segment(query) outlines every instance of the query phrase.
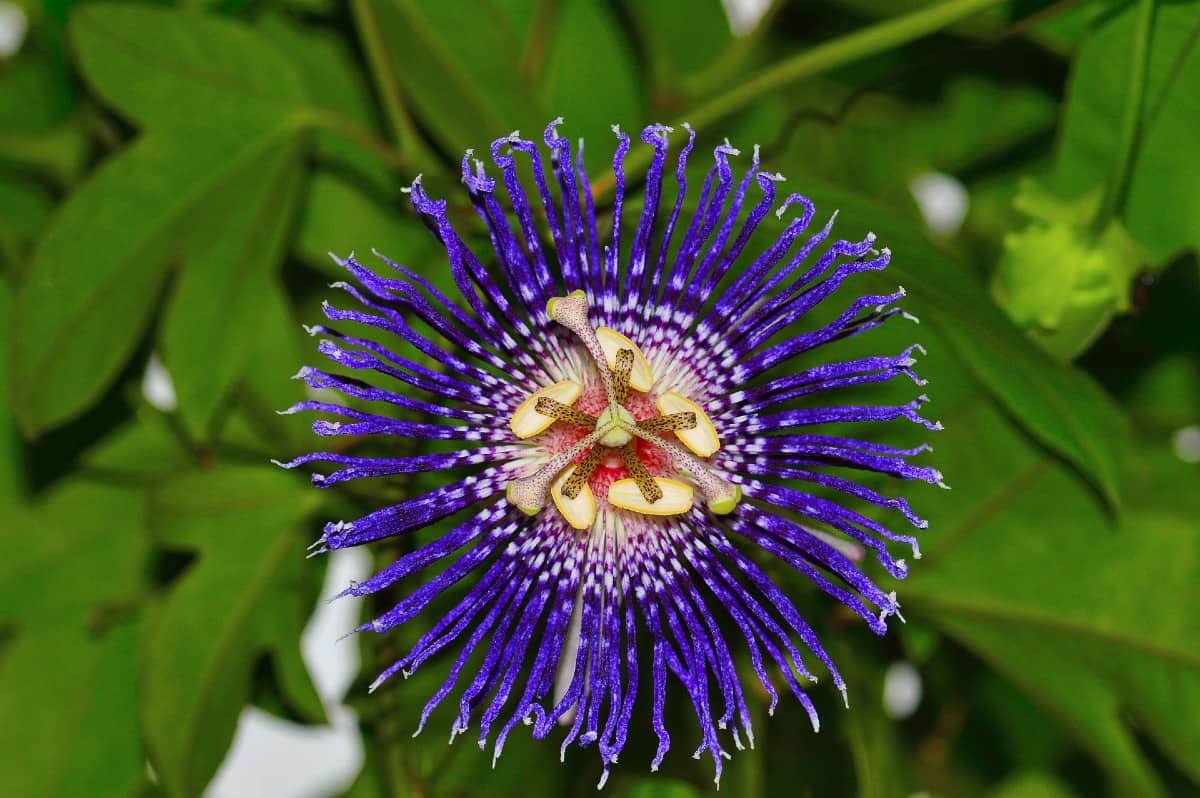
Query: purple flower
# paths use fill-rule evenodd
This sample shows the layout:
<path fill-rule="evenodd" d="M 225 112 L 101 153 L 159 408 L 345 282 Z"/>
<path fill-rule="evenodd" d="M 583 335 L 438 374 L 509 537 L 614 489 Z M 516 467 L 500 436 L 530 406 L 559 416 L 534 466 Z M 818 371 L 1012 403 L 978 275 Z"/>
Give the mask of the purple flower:
<path fill-rule="evenodd" d="M 902 291 L 858 298 L 825 326 L 805 322 L 807 313 L 855 273 L 884 270 L 890 258 L 873 240 L 827 242 L 833 222 L 804 237 L 815 210 L 807 198 L 791 193 L 774 212 L 790 224 L 758 257 L 743 257 L 749 239 L 775 205 L 779 175 L 759 171 L 757 149 L 747 173 L 735 180 L 729 144 L 717 147 L 694 213 L 684 212 L 685 168 L 695 133 L 677 156 L 675 201 L 663 202 L 669 127 L 648 126 L 640 138 L 654 150 L 638 219 L 622 218 L 628 138 L 618 130 L 612 234 L 602 239 L 582 158 L 557 131 L 558 119 L 544 132 L 556 188 L 549 186 L 538 147 L 513 133 L 490 147 L 503 186 L 466 153 L 462 177 L 494 251 L 475 254 L 450 224 L 446 202 L 428 198 L 419 178 L 410 187 L 412 204 L 445 248 L 460 297 L 448 298 L 426 279 L 385 257 L 383 275 L 350 258 L 340 261 L 355 281 L 336 284 L 355 301 L 345 309 L 326 304 L 319 350 L 337 365 L 389 385 L 306 367 L 297 375 L 313 388 L 340 390 L 355 406 L 315 400 L 293 406 L 334 417 L 312 424 L 320 436 L 381 436 L 456 443 L 394 459 L 315 452 L 283 465 L 330 462 L 338 469 L 312 479 L 320 487 L 363 477 L 464 470 L 433 491 L 356 519 L 326 524 L 318 552 L 405 534 L 461 512 L 468 517 L 438 539 L 412 551 L 343 595 L 370 595 L 436 565 L 435 572 L 394 607 L 357 630 L 384 633 L 415 619 L 443 593 L 458 600 L 373 686 L 402 671 L 407 676 L 442 649 L 456 650 L 449 675 L 427 705 L 420 723 L 457 687 L 462 690 L 454 735 L 479 718 L 481 748 L 493 734 L 497 758 L 513 727 L 524 722 L 538 739 L 563 726 L 566 746 L 597 744 L 606 774 L 624 746 L 636 697 L 648 701 L 659 746 L 650 767 L 657 769 L 671 743 L 664 719 L 665 684 L 673 674 L 690 695 L 703 734 L 696 753 L 709 752 L 719 775 L 728 745 L 753 744 L 750 717 L 731 649 L 742 644 L 774 710 L 780 691 L 767 673 L 773 667 L 818 727 L 816 713 L 797 676 L 813 682 L 810 659 L 821 661 L 844 696 L 844 682 L 807 622 L 758 564 L 757 548 L 802 573 L 882 634 L 899 604 L 855 566 L 869 548 L 891 577 L 904 578 L 906 564 L 888 553 L 887 542 L 918 545 L 828 496 L 895 510 L 917 529 L 926 525 L 901 498 L 889 498 L 825 469 L 855 469 L 941 485 L 939 471 L 907 462 L 928 447 L 904 449 L 819 432 L 822 424 L 906 419 L 939 430 L 917 413 L 924 396 L 902 406 L 837 406 L 818 397 L 829 390 L 915 376 L 913 346 L 897 354 L 799 368 L 794 361 L 825 343 L 867 331 L 898 315 Z M 387 332 L 399 346 L 385 347 L 363 334 L 363 326 Z M 722 621 L 745 640 L 727 641 L 718 624 Z M 483 657 L 477 673 L 466 669 L 473 652 Z M 533 191 L 527 192 L 518 170 L 531 171 Z"/>

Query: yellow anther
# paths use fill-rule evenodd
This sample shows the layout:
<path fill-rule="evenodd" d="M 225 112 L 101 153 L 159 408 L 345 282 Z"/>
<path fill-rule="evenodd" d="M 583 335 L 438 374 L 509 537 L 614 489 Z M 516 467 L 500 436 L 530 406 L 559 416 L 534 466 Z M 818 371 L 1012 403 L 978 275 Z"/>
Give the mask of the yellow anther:
<path fill-rule="evenodd" d="M 619 450 L 620 457 L 631 477 L 638 487 L 646 502 L 653 505 L 663 498 L 663 493 L 648 470 L 638 457 L 634 446 L 628 444 Z"/>
<path fill-rule="evenodd" d="M 608 500 L 610 504 L 624 509 L 649 515 L 664 516 L 681 514 L 690 510 L 693 503 L 693 488 L 685 483 L 667 478 L 653 478 L 662 496 L 652 503 L 647 500 L 638 485 L 637 480 L 631 478 L 616 481 L 609 487 Z"/>
<path fill-rule="evenodd" d="M 570 406 L 580 397 L 583 388 L 580 383 L 570 380 L 565 380 L 534 392 L 517 408 L 510 420 L 510 428 L 517 438 L 527 439 L 539 434 L 554 423 L 555 418 L 538 412 L 536 408 L 538 400 L 544 397 L 552 399 L 563 405 Z"/>
<path fill-rule="evenodd" d="M 629 378 L 629 384 L 636 390 L 643 392 L 648 392 L 654 384 L 654 375 L 648 362 L 641 350 L 632 340 L 609 327 L 598 327 L 595 332 L 606 359 L 608 368 L 615 371 L 618 365 L 617 360 L 617 352 L 622 349 L 628 349 L 632 351 L 634 356 L 634 361 Z"/>
<path fill-rule="evenodd" d="M 658 398 L 656 404 L 660 412 L 665 416 L 681 413 L 694 413 L 696 420 L 695 427 L 688 429 L 675 429 L 674 433 L 682 443 L 696 455 L 702 457 L 709 457 L 719 449 L 721 444 L 713 424 L 708 416 L 699 405 L 675 391 L 670 391 Z"/>
<path fill-rule="evenodd" d="M 573 499 L 567 497 L 564 493 L 564 487 L 575 468 L 569 466 L 552 482 L 550 493 L 553 500 L 560 513 L 570 526 L 578 530 L 584 530 L 589 529 L 595 520 L 597 512 L 597 505 L 592 491 L 589 485 L 585 482 Z"/>

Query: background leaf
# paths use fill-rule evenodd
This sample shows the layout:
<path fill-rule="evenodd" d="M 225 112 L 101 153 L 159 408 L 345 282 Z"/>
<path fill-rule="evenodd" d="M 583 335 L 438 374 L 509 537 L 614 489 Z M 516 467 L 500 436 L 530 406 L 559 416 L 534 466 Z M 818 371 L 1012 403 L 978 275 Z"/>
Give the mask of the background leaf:
<path fill-rule="evenodd" d="M 1118 410 L 1087 376 L 1057 365 L 1016 330 L 997 308 L 982 297 L 972 278 L 904 224 L 896 222 L 887 211 L 842 190 L 805 186 L 805 191 L 820 208 L 839 211 L 839 230 L 874 231 L 884 245 L 903 255 L 894 258 L 887 275 L 909 291 L 908 305 L 922 320 L 943 331 L 946 343 L 956 349 L 966 366 L 1033 434 L 1087 475 L 1111 504 L 1118 504 L 1121 455 L 1128 433 Z"/>
<path fill-rule="evenodd" d="M 260 320 L 262 297 L 275 284 L 300 193 L 301 162 L 297 146 L 292 143 L 266 155 L 228 208 L 231 221 L 220 229 L 217 236 L 185 261 L 171 299 L 166 306 L 162 342 L 165 364 L 172 376 L 178 398 L 180 416 L 193 436 L 203 437 L 209 431 L 220 404 L 236 379 L 242 374 L 253 349 Z"/>
<path fill-rule="evenodd" d="M 7 507 L 0 511 L 0 539 L 8 553 L 0 567 L 0 623 L 11 632 L 0 655 L 0 742 L 10 751 L 23 750 L 19 767 L 0 767 L 0 789 L 15 795 L 128 795 L 145 779 L 136 718 L 135 654 L 141 638 L 138 595 L 147 564 L 148 545 L 140 522 L 140 496 L 136 491 L 74 481 L 59 488 L 30 508 Z M 49 745 L 29 745 L 34 739 L 54 742 Z"/>
<path fill-rule="evenodd" d="M 1196 159 L 1183 153 L 1193 146 L 1196 120 L 1200 117 L 1200 48 L 1196 45 L 1200 26 L 1200 2 L 1162 2 L 1156 8 L 1139 148 L 1122 215 L 1129 232 L 1148 250 L 1158 265 L 1185 249 L 1200 248 L 1200 173 Z M 1124 103 L 1129 75 L 1135 11 L 1134 4 L 1126 3 L 1098 15 L 1076 54 L 1067 96 L 1055 175 L 1063 192 L 1072 197 L 1095 188 L 1100 177 L 1110 172 L 1116 157 L 1117 129 L 1107 121 L 1118 118 Z"/>
<path fill-rule="evenodd" d="M 248 696 L 249 673 L 260 651 L 270 651 L 274 657 L 292 657 L 295 652 L 278 649 L 282 645 L 294 647 L 305 613 L 298 586 L 303 561 L 296 524 L 313 507 L 313 493 L 288 475 L 250 468 L 226 468 L 218 471 L 187 473 L 161 487 L 152 498 L 148 516 L 157 540 L 173 549 L 196 552 L 197 560 L 155 611 L 142 658 L 142 720 L 152 761 L 169 795 L 189 795 L 200 792 L 218 766 L 231 739 L 242 705 Z M 318 713 L 320 703 L 310 694 L 303 709 Z"/>
<path fill-rule="evenodd" d="M 269 58 L 269 47 L 233 25 L 156 8 L 99 5 L 79 11 L 72 28 L 87 76 L 108 100 L 142 124 L 160 125 L 166 133 L 152 133 L 98 171 L 59 212 L 41 241 L 18 299 L 12 338 L 15 410 L 28 432 L 35 433 L 68 420 L 89 406 L 118 373 L 147 324 L 171 261 L 218 232 L 233 199 L 257 176 L 265 158 L 299 133 L 290 111 L 303 94 L 277 59 Z M 200 135 L 170 135 L 202 112 L 213 126 Z M 75 269 L 80 261 L 90 264 L 86 270 Z"/>
<path fill-rule="evenodd" d="M 194 115 L 203 113 L 202 126 L 232 123 L 242 129 L 258 126 L 278 127 L 306 97 L 297 73 L 265 40 L 244 26 L 202 13 L 143 5 L 96 3 L 82 6 L 72 14 L 70 29 L 74 47 L 89 85 L 108 103 L 141 127 L 170 128 L 191 135 L 197 123 Z"/>
<path fill-rule="evenodd" d="M 528 79 L 515 68 L 520 59 L 519 38 L 508 17 L 493 0 L 471 6 L 427 0 L 369 0 L 380 35 L 387 44 L 389 66 L 404 95 L 404 99 L 428 124 L 439 142 L 454 154 L 470 147 L 482 149 L 492 140 L 514 129 L 545 124 L 532 98 Z M 480 134 L 485 130 L 504 130 L 497 134 Z"/>

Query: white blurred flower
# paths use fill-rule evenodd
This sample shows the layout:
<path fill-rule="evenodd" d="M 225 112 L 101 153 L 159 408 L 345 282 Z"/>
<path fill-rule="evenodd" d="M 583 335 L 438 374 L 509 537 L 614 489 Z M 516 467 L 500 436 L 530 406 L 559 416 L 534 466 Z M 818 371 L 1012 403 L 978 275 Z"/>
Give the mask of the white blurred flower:
<path fill-rule="evenodd" d="M 898 661 L 891 664 L 885 671 L 883 689 L 883 703 L 885 712 L 890 718 L 901 719 L 911 716 L 919 706 L 922 696 L 922 682 L 919 672 L 910 662 Z"/>
<path fill-rule="evenodd" d="M 770 6 L 772 0 L 722 0 L 729 20 L 731 30 L 736 35 L 744 35 L 754 28 Z"/>
<path fill-rule="evenodd" d="M 969 206 L 969 196 L 963 184 L 952 176 L 936 172 L 929 172 L 917 176 L 910 183 L 909 188 L 919 207 L 927 226 L 931 232 L 940 237 L 950 237 L 958 231 L 966 216 Z"/>
<path fill-rule="evenodd" d="M 147 402 L 154 407 L 164 412 L 174 412 L 177 406 L 176 394 L 172 379 L 157 353 L 151 353 L 147 363 L 142 382 L 142 393 Z"/>
<path fill-rule="evenodd" d="M 1190 425 L 1181 428 L 1174 433 L 1172 440 L 1173 448 L 1176 455 L 1185 462 L 1190 463 L 1200 462 L 1200 426 Z"/>
<path fill-rule="evenodd" d="M 0 1 L 0 58 L 8 58 L 13 56 L 20 50 L 28 31 L 28 21 L 24 10 L 19 6 L 13 3 Z"/>

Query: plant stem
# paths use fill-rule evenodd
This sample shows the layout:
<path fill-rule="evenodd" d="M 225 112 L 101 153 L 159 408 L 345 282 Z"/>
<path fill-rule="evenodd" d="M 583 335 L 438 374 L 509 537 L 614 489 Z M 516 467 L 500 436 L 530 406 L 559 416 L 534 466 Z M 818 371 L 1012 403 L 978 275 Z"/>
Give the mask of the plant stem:
<path fill-rule="evenodd" d="M 1122 209 L 1138 149 L 1143 109 L 1145 104 L 1145 93 L 1156 0 L 1139 0 L 1132 44 L 1128 86 L 1113 170 L 1105 188 L 1105 193 L 1093 223 L 1093 232 L 1100 233 Z"/>
<path fill-rule="evenodd" d="M 905 44 L 935 32 L 964 18 L 1002 3 L 1007 0 L 950 0 L 944 3 L 866 27 L 811 48 L 767 68 L 709 102 L 694 109 L 679 120 L 676 125 L 686 122 L 701 127 L 729 116 L 768 94 L 797 82 Z M 627 175 L 640 174 L 649 166 L 653 153 L 647 147 L 636 151 L 627 158 L 625 167 Z M 593 195 L 599 198 L 612 191 L 616 178 L 610 173 L 593 182 Z"/>
<path fill-rule="evenodd" d="M 519 62 L 519 69 L 525 77 L 533 81 L 540 75 L 550 51 L 550 45 L 553 38 L 561 10 L 561 0 L 539 0 L 535 4 L 527 42 Z"/>
<path fill-rule="evenodd" d="M 382 36 L 372 0 L 350 0 L 351 11 L 363 46 L 363 50 L 371 72 L 395 143 L 399 150 L 414 160 L 432 165 L 438 161 L 426 147 L 402 101 L 402 93 Z"/>
<path fill-rule="evenodd" d="M 713 88 L 725 85 L 736 73 L 740 71 L 762 45 L 775 19 L 783 5 L 782 0 L 771 0 L 770 4 L 759 20 L 751 30 L 735 38 L 716 59 L 700 73 L 683 79 L 682 84 L 684 95 L 690 99 L 702 97 Z"/>
<path fill-rule="evenodd" d="M 299 110 L 299 122 L 303 125 L 331 130 L 366 147 L 389 167 L 398 171 L 412 170 L 413 166 L 408 158 L 388 142 L 380 138 L 375 132 L 340 114 L 313 106 L 307 106 Z"/>

